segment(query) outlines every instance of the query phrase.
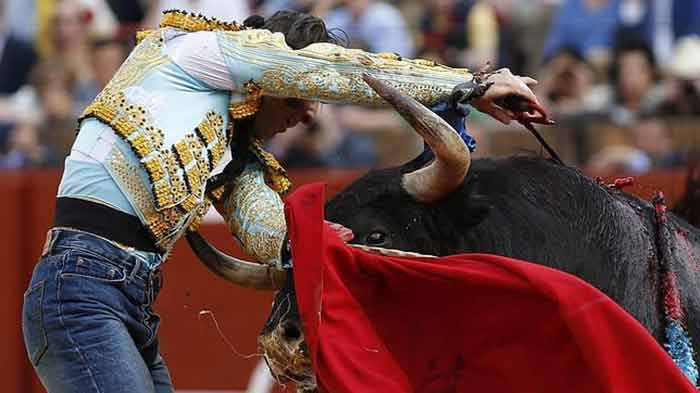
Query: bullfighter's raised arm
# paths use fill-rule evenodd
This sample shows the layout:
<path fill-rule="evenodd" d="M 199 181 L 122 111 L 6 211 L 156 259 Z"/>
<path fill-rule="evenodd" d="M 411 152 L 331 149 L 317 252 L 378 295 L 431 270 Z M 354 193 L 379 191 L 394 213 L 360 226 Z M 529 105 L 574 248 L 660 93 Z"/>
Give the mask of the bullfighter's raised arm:
<path fill-rule="evenodd" d="M 347 49 L 331 43 L 316 43 L 294 51 L 285 43 L 284 35 L 264 30 L 245 30 L 236 32 L 215 32 L 220 48 L 236 85 L 243 85 L 251 80 L 259 85 L 265 95 L 294 98 L 332 103 L 346 103 L 376 105 L 382 105 L 386 103 L 362 79 L 362 74 L 367 73 L 397 88 L 402 94 L 407 95 L 429 106 L 450 95 L 455 86 L 472 80 L 473 76 L 469 70 L 447 67 L 428 60 L 414 60 L 402 59 L 400 55 L 391 53 L 374 54 L 357 49 Z"/>

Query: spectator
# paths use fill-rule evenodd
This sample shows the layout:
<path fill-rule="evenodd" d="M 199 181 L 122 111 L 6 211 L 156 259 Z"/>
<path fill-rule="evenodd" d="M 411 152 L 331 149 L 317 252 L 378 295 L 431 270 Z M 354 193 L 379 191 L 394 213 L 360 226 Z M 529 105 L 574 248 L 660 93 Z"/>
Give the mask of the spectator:
<path fill-rule="evenodd" d="M 497 62 L 499 35 L 499 27 L 494 8 L 484 1 L 471 0 L 467 1 L 457 0 L 431 0 L 427 6 L 427 10 L 420 23 L 421 27 L 423 51 L 437 54 L 447 65 L 476 68 L 488 62 Z"/>
<path fill-rule="evenodd" d="M 108 4 L 108 0 L 42 0 L 34 3 L 35 18 L 37 23 L 37 33 L 34 39 L 35 46 L 42 57 L 55 56 L 59 51 L 68 49 L 77 50 L 77 45 L 82 41 L 114 36 L 118 31 L 118 21 Z M 75 56 L 75 51 L 70 53 Z"/>
<path fill-rule="evenodd" d="M 610 72 L 611 85 L 602 87 L 593 92 L 590 102 L 593 110 L 600 113 L 608 115 L 614 121 L 620 124 L 631 124 L 637 115 L 642 112 L 651 113 L 657 108 L 663 98 L 663 89 L 657 84 L 658 74 L 653 55 L 649 46 L 642 42 L 623 42 L 616 50 Z"/>
<path fill-rule="evenodd" d="M 671 59 L 675 43 L 682 38 L 693 35 L 700 35 L 700 2 L 693 0 L 658 0 L 651 2 L 643 0 L 623 0 L 620 14 L 623 33 L 628 36 L 635 35 L 642 38 L 651 43 L 658 63 L 665 66 Z"/>
<path fill-rule="evenodd" d="M 92 48 L 92 64 L 93 72 L 98 90 L 102 90 L 106 85 L 124 61 L 127 55 L 127 52 L 123 44 L 115 40 L 101 40 L 93 43 Z"/>
<path fill-rule="evenodd" d="M 598 175 L 619 174 L 639 174 L 654 169 L 666 169 L 685 165 L 685 156 L 675 148 L 668 125 L 664 120 L 652 114 L 645 114 L 625 128 L 625 144 L 604 147 L 601 151 L 594 155 L 589 162 L 589 168 Z"/>
<path fill-rule="evenodd" d="M 0 19 L 0 23 L 4 22 L 8 31 L 15 37 L 26 44 L 31 45 L 36 36 L 38 27 L 36 21 L 36 2 L 24 0 L 0 0 L 0 8 L 4 8 L 5 13 Z"/>
<path fill-rule="evenodd" d="M 593 86 L 595 78 L 594 71 L 579 52 L 574 48 L 562 47 L 542 69 L 540 73 L 539 83 L 536 87 L 543 105 L 556 115 L 573 115 L 585 112 L 588 105 L 586 100 Z"/>
<path fill-rule="evenodd" d="M 700 36 L 691 36 L 681 40 L 675 49 L 673 57 L 668 67 L 669 78 L 665 83 L 665 98 L 661 105 L 658 112 L 664 115 L 700 115 Z"/>
<path fill-rule="evenodd" d="M 0 157 L 0 169 L 16 169 L 37 168 L 53 166 L 57 164 L 55 155 L 43 144 L 39 136 L 38 123 L 38 119 L 34 119 L 26 117 L 18 122 L 16 126 L 12 129 L 9 145 L 9 150 L 6 155 Z"/>
<path fill-rule="evenodd" d="M 628 132 L 632 146 L 646 153 L 650 159 L 652 167 L 657 168 L 668 168 L 680 166 L 684 164 L 684 155 L 677 151 L 675 149 L 669 128 L 665 121 L 652 115 L 642 117 L 629 128 Z"/>
<path fill-rule="evenodd" d="M 4 2 L 0 1 L 0 96 L 12 94 L 16 92 L 20 87 L 26 83 L 30 69 L 36 61 L 36 55 L 31 45 L 27 42 L 20 39 L 13 34 L 5 22 L 4 11 Z"/>
<path fill-rule="evenodd" d="M 140 30 L 146 17 L 146 13 L 151 2 L 145 2 L 138 0 L 121 0 L 117 1 L 111 0 L 107 0 L 109 6 L 112 13 L 118 22 L 119 28 L 115 37 L 121 40 L 125 40 L 129 39 L 139 30 Z"/>
<path fill-rule="evenodd" d="M 71 89 L 71 102 L 74 102 L 74 114 L 78 114 L 92 101 L 99 91 L 95 77 L 91 59 L 91 42 L 89 38 L 90 18 L 90 10 L 77 0 L 62 0 L 54 10 L 51 38 L 51 49 L 49 57 L 51 64 L 58 68 L 65 68 L 65 73 L 69 74 L 73 81 Z"/>
<path fill-rule="evenodd" d="M 15 115 L 13 108 L 11 95 L 17 92 L 20 87 L 26 83 L 30 69 L 36 61 L 36 55 L 32 47 L 28 42 L 17 37 L 10 29 L 7 23 L 6 5 L 4 0 L 0 0 L 0 153 L 4 152 L 7 148 L 9 138 Z"/>
<path fill-rule="evenodd" d="M 325 15 L 335 4 L 337 0 L 269 0 L 255 6 L 258 12 L 266 16 L 270 16 L 280 10 L 294 10 L 309 13 L 316 15 Z"/>
<path fill-rule="evenodd" d="M 553 19 L 548 36 L 546 40 L 543 54 L 545 59 L 550 58 L 562 47 L 570 46 L 582 53 L 585 58 L 600 70 L 605 69 L 609 61 L 611 48 L 613 47 L 619 16 L 620 0 L 564 0 L 557 11 Z"/>
<path fill-rule="evenodd" d="M 48 60 L 39 64 L 32 72 L 32 86 L 34 90 L 38 107 L 42 109 L 40 113 L 41 123 L 39 129 L 42 140 L 56 157 L 65 157 L 69 151 L 75 135 L 75 114 L 76 110 L 74 101 L 72 97 L 72 91 L 75 84 L 75 79 L 70 69 L 60 62 Z"/>
<path fill-rule="evenodd" d="M 649 171 L 652 165 L 650 157 L 643 150 L 627 145 L 614 145 L 605 147 L 591 158 L 588 163 L 588 169 L 594 174 L 598 176 L 605 176 L 625 174 L 632 175 L 638 175 Z"/>
<path fill-rule="evenodd" d="M 386 2 L 377 0 L 343 0 L 341 6 L 323 17 L 330 28 L 338 28 L 347 33 L 351 40 L 351 47 L 365 48 L 372 52 L 393 52 L 409 58 L 414 56 L 414 39 L 403 17 L 398 9 Z"/>

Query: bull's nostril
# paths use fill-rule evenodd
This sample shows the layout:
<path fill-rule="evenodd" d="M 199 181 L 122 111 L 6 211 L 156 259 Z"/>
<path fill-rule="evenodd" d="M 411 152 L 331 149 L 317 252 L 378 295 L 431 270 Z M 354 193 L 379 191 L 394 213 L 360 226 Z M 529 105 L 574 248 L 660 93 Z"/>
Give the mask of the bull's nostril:
<path fill-rule="evenodd" d="M 286 322 L 283 326 L 283 338 L 287 341 L 292 341 L 299 340 L 302 334 L 298 326 L 294 323 L 290 322 Z"/>

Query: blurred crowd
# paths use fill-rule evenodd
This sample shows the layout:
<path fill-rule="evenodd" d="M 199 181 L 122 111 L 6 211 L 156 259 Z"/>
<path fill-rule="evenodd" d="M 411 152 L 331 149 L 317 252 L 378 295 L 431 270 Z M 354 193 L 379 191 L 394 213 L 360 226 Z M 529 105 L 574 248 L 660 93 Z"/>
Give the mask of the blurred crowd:
<path fill-rule="evenodd" d="M 162 10 L 176 8 L 242 22 L 250 13 L 268 16 L 280 9 L 299 9 L 320 16 L 340 35 L 347 36 L 350 46 L 377 52 L 397 52 L 403 56 L 429 58 L 448 65 L 473 69 L 509 67 L 513 72 L 537 77 L 536 94 L 558 122 L 556 144 L 569 144 L 569 163 L 589 166 L 599 171 L 613 170 L 634 173 L 684 164 L 691 144 L 700 142 L 694 128 L 700 118 L 700 0 L 203 0 L 0 0 L 0 169 L 60 167 L 72 144 L 78 115 L 110 79 L 133 47 L 135 31 L 156 26 Z M 289 167 L 371 167 L 400 163 L 420 151 L 422 144 L 393 110 L 324 105 L 312 124 L 299 126 L 275 138 L 269 148 Z M 506 127 L 473 110 L 467 126 L 479 142 L 478 155 L 496 152 L 494 135 L 514 135 L 514 126 Z"/>

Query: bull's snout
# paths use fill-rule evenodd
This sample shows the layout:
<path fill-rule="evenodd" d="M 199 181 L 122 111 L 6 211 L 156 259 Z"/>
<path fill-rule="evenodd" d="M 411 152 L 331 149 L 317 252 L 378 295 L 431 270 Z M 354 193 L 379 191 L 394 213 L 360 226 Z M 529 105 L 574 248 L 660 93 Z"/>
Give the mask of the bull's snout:
<path fill-rule="evenodd" d="M 316 386 L 315 376 L 312 370 L 304 335 L 299 321 L 294 319 L 284 319 L 271 329 L 267 329 L 260 336 L 258 341 L 272 373 L 281 384 L 290 381 L 295 382 L 299 391 L 313 391 Z"/>
<path fill-rule="evenodd" d="M 296 342 L 301 341 L 302 337 L 302 332 L 296 321 L 287 320 L 280 325 L 282 338 L 289 343 L 293 343 Z"/>

